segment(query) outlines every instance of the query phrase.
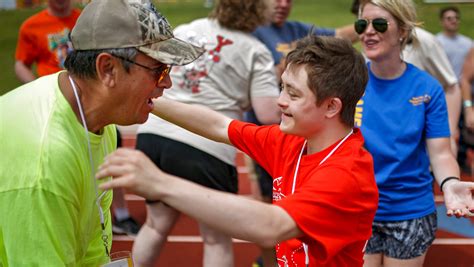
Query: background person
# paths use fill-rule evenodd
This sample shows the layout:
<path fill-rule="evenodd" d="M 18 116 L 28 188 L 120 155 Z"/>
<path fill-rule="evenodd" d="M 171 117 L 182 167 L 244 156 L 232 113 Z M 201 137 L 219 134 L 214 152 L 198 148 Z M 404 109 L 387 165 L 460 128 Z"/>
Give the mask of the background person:
<path fill-rule="evenodd" d="M 440 20 L 442 28 L 442 32 L 438 33 L 436 37 L 444 49 L 453 68 L 457 77 L 460 78 L 461 73 L 463 64 L 465 60 L 466 56 L 473 45 L 473 41 L 469 38 L 459 33 L 459 28 L 461 20 L 461 16 L 460 12 L 458 8 L 454 6 L 449 6 L 441 9 L 439 15 Z"/>
<path fill-rule="evenodd" d="M 123 187 L 152 201 L 159 200 L 230 236 L 254 242 L 263 247 L 276 247 L 279 266 L 362 266 L 363 249 L 371 232 L 371 224 L 377 205 L 377 193 L 370 154 L 363 148 L 363 137 L 358 129 L 353 129 L 355 106 L 362 95 L 367 81 L 367 71 L 363 58 L 348 41 L 337 38 L 323 38 L 312 35 L 301 40 L 287 58 L 288 65 L 282 77 L 283 89 L 278 100 L 278 104 L 283 113 L 280 125 L 260 126 L 231 119 L 200 105 L 190 105 L 161 98 L 155 102 L 154 114 L 193 132 L 216 141 L 234 145 L 255 159 L 274 177 L 274 204 L 264 203 L 253 199 L 222 192 L 218 192 L 175 177 L 160 170 L 140 152 L 127 149 L 119 150 L 108 158 L 95 176 L 99 178 L 111 175 L 118 179 L 102 184 L 101 189 Z M 149 208 L 156 209 L 165 204 L 156 203 Z M 144 245 L 147 240 L 140 240 Z"/>
<path fill-rule="evenodd" d="M 462 139 L 468 150 L 469 149 L 474 149 L 474 112 L 473 107 L 471 104 L 473 100 L 474 90 L 474 47 L 472 47 L 466 58 L 465 62 L 463 66 L 461 78 L 461 88 L 464 102 L 467 102 L 464 109 L 464 127 L 461 132 L 462 134 Z M 474 162 L 470 161 L 470 166 L 471 176 L 474 171 Z"/>
<path fill-rule="evenodd" d="M 417 42 L 416 46 L 411 38 L 407 41 L 402 53 L 403 60 L 414 65 L 418 68 L 426 71 L 440 82 L 444 89 L 446 98 L 451 136 L 451 148 L 453 155 L 457 155 L 459 134 L 458 126 L 461 110 L 461 94 L 457 78 L 450 64 L 445 52 L 433 34 L 415 25 L 412 36 L 416 36 Z M 354 0 L 350 11 L 355 15 L 358 16 L 360 1 Z"/>
<path fill-rule="evenodd" d="M 293 1 L 291 0 L 272 0 L 274 3 L 274 12 L 272 18 L 272 23 L 268 25 L 263 25 L 257 28 L 253 35 L 259 39 L 272 53 L 278 79 L 280 78 L 285 66 L 284 57 L 292 50 L 296 47 L 296 41 L 304 37 L 312 31 L 315 34 L 319 36 L 334 36 L 348 39 L 352 41 L 356 41 L 358 37 L 353 30 L 353 25 L 347 25 L 336 29 L 328 28 L 315 27 L 311 24 L 298 21 L 289 21 L 288 18 L 291 12 Z"/>
<path fill-rule="evenodd" d="M 430 173 L 430 163 L 434 175 L 444 195 L 448 215 L 467 216 L 469 210 L 474 211 L 474 202 L 472 198 L 473 183 L 459 181 L 459 166 L 450 150 L 448 117 L 444 93 L 440 84 L 433 78 L 413 65 L 405 62 L 400 56 L 408 40 L 412 40 L 416 44 L 417 40 L 413 33 L 416 22 L 416 12 L 412 0 L 372 0 L 361 3 L 359 14 L 359 18 L 355 23 L 355 29 L 359 34 L 365 54 L 368 59 L 369 81 L 364 95 L 357 106 L 358 111 L 356 123 L 360 128 L 366 139 L 366 148 L 374 157 L 375 174 L 380 195 L 378 209 L 373 223 L 372 236 L 366 247 L 364 266 L 422 266 L 426 252 L 434 239 L 437 225 L 432 185 L 433 178 Z"/>
<path fill-rule="evenodd" d="M 469 52 L 463 65 L 462 73 L 461 78 L 461 88 L 463 96 L 464 101 L 473 102 L 472 96 L 474 95 L 474 47 L 472 47 Z M 464 116 L 466 126 L 470 131 L 474 131 L 474 111 L 472 106 L 465 108 L 465 118 Z"/>
<path fill-rule="evenodd" d="M 270 124 L 279 122 L 280 114 L 276 101 L 279 93 L 270 52 L 251 34 L 258 25 L 269 22 L 271 10 L 268 0 L 220 0 L 211 14 L 209 18 L 198 19 L 176 28 L 175 32 L 176 36 L 191 42 L 198 43 L 206 49 L 206 53 L 193 63 L 183 67 L 174 67 L 171 76 L 174 86 L 163 97 L 186 103 L 203 105 L 235 119 L 242 119 L 242 113 L 253 105 L 260 120 Z M 141 150 L 161 169 L 166 172 L 217 190 L 234 193 L 238 191 L 237 171 L 235 165 L 236 149 L 228 145 L 215 142 L 189 132 L 155 116 L 150 116 L 147 122 L 138 128 L 137 149 Z M 151 215 L 137 238 L 133 250 L 136 263 L 141 266 L 153 266 L 159 255 L 169 233 L 181 213 L 169 206 L 159 205 L 152 209 L 146 208 Z M 211 228 L 205 224 L 199 224 L 204 243 L 203 266 L 233 266 L 233 247 L 231 238 Z"/>
<path fill-rule="evenodd" d="M 469 50 L 473 45 L 473 43 L 471 39 L 459 33 L 459 28 L 461 19 L 460 16 L 460 12 L 458 8 L 454 6 L 449 6 L 441 9 L 439 15 L 440 20 L 443 31 L 437 34 L 436 37 L 442 46 L 459 81 L 461 78 L 462 67 Z M 457 155 L 458 162 L 464 167 L 466 162 L 466 151 L 468 146 L 464 140 L 464 136 L 460 136 L 459 141 L 459 151 Z M 458 122 L 458 126 L 462 132 L 463 131 L 465 119 L 463 119 L 466 114 L 466 110 L 470 110 L 472 105 L 469 101 L 462 101 L 463 105 L 462 112 L 461 120 Z"/>
<path fill-rule="evenodd" d="M 0 266 L 99 266 L 108 262 L 112 239 L 110 208 L 113 193 L 98 190 L 94 174 L 106 155 L 115 149 L 117 137 L 114 123 L 125 125 L 144 122 L 153 108 L 151 98 L 159 97 L 172 84 L 167 74 L 168 64 L 176 65 L 189 63 L 200 55 L 200 49 L 173 37 L 169 24 L 156 10 L 152 4 L 125 0 L 96 0 L 86 6 L 71 33 L 74 50 L 65 61 L 66 70 L 39 78 L 0 97 L 0 141 L 0 151 L 6 155 L 0 162 L 0 213 L 9 215 L 0 217 Z M 124 31 L 117 35 L 117 24 Z M 180 51 L 172 56 L 165 51 Z"/>
<path fill-rule="evenodd" d="M 32 81 L 38 76 L 42 76 L 58 72 L 64 68 L 64 62 L 68 54 L 73 49 L 68 39 L 69 34 L 80 14 L 80 10 L 73 7 L 72 0 L 47 0 L 47 8 L 27 19 L 21 26 L 19 33 L 15 56 L 15 72 L 17 77 L 23 84 Z M 37 76 L 33 72 L 33 65 L 36 64 Z"/>

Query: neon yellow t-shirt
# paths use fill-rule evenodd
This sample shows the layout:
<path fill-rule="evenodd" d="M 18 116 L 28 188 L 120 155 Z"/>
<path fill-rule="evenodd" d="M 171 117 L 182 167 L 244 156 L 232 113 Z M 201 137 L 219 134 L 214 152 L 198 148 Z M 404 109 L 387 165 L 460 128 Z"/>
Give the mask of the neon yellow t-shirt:
<path fill-rule="evenodd" d="M 0 266 L 98 266 L 108 261 L 101 237 L 101 229 L 98 209 L 95 203 L 96 196 L 94 182 L 92 176 L 87 141 L 84 128 L 77 119 L 70 106 L 60 91 L 58 84 L 58 73 L 35 80 L 0 97 L 0 253 Z M 104 128 L 101 135 L 89 133 L 95 170 L 100 165 L 105 155 L 116 149 L 116 132 L 114 124 Z M 113 193 L 107 192 L 100 203 L 105 213 L 106 230 L 109 242 L 109 251 L 112 241 L 110 207 Z"/>

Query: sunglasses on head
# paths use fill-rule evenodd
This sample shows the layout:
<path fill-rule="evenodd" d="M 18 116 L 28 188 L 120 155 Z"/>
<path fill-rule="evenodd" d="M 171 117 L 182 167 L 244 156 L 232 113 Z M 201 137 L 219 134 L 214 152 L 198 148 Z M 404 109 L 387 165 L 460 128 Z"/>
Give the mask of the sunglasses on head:
<path fill-rule="evenodd" d="M 388 26 L 390 23 L 384 18 L 376 18 L 372 20 L 364 19 L 359 19 L 355 21 L 354 26 L 355 31 L 359 34 L 360 34 L 364 33 L 370 23 L 372 23 L 372 27 L 378 32 L 383 33 L 388 30 Z"/>

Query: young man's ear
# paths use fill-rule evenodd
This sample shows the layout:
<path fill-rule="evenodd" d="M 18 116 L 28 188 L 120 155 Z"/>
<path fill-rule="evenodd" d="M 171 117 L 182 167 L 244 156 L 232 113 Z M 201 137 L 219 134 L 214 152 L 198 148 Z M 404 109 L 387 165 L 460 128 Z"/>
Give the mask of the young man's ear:
<path fill-rule="evenodd" d="M 102 53 L 97 56 L 96 61 L 96 67 L 98 80 L 103 84 L 108 87 L 114 87 L 116 83 L 117 72 L 117 68 L 118 68 L 120 63 L 118 59 L 107 53 Z"/>
<path fill-rule="evenodd" d="M 342 102 L 339 98 L 335 97 L 331 97 L 333 98 L 328 99 L 326 105 L 327 108 L 326 115 L 327 118 L 332 118 L 336 116 L 341 113 L 342 107 Z"/>

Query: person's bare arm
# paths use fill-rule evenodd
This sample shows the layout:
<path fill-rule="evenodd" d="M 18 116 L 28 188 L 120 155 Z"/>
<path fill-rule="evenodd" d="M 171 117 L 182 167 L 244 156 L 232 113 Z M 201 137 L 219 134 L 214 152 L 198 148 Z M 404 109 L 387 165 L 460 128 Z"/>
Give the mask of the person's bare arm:
<path fill-rule="evenodd" d="M 159 255 L 156 251 L 159 251 L 160 245 L 160 237 L 156 230 L 152 228 L 148 221 L 150 215 L 147 215 L 147 221 L 141 228 L 137 236 L 134 241 L 133 246 L 132 252 L 134 264 L 142 267 L 153 266 L 157 260 Z M 151 209 L 147 208 L 147 212 Z"/>
<path fill-rule="evenodd" d="M 451 136 L 450 140 L 451 142 L 451 150 L 453 155 L 457 156 L 457 151 L 459 136 L 459 130 L 458 126 L 461 110 L 461 91 L 458 84 L 456 83 L 450 86 L 446 86 L 444 89 L 448 112 L 449 128 L 450 128 Z"/>
<path fill-rule="evenodd" d="M 28 66 L 21 61 L 16 61 L 15 63 L 14 70 L 15 68 L 15 73 L 18 79 L 23 83 L 27 83 L 32 81 L 36 78 L 31 69 L 31 66 Z"/>
<path fill-rule="evenodd" d="M 470 106 L 469 108 L 469 103 L 472 105 L 473 102 L 471 89 L 474 82 L 474 48 L 472 48 L 468 54 L 464 63 L 460 82 L 461 86 L 462 99 L 468 105 L 464 105 L 464 115 L 465 126 L 472 131 L 474 131 L 474 107 Z"/>
<path fill-rule="evenodd" d="M 128 149 L 120 149 L 107 157 L 97 173 L 96 178 L 114 176 L 113 180 L 100 185 L 100 189 L 125 188 L 130 192 L 140 195 L 150 200 L 159 200 L 176 209 L 221 232 L 236 238 L 250 241 L 267 248 L 273 246 L 283 240 L 302 236 L 303 234 L 289 214 L 283 209 L 278 206 L 236 195 L 210 189 L 165 173 L 160 170 L 140 151 Z M 155 205 L 163 205 L 158 203 Z"/>
<path fill-rule="evenodd" d="M 170 122 L 190 131 L 207 138 L 215 141 L 224 143 L 231 144 L 228 135 L 228 127 L 232 119 L 225 116 L 204 106 L 186 104 L 161 97 L 153 100 L 154 106 L 152 113 Z"/>
<path fill-rule="evenodd" d="M 433 138 L 427 140 L 427 147 L 431 165 L 436 181 L 440 186 L 447 177 L 460 177 L 460 170 L 456 160 L 450 150 L 450 143 L 449 138 Z M 455 179 L 451 179 L 443 184 L 442 190 L 444 195 L 444 199 L 448 216 L 455 215 L 456 217 L 467 216 L 469 211 L 474 212 L 474 201 L 472 198 L 472 190 L 474 190 L 474 183 L 470 182 L 462 182 Z"/>
<path fill-rule="evenodd" d="M 357 33 L 355 31 L 354 26 L 353 24 L 349 24 L 338 28 L 336 28 L 335 35 L 337 37 L 349 39 L 352 43 L 358 42 L 359 41 L 359 37 Z"/>
<path fill-rule="evenodd" d="M 174 224 L 175 220 L 179 215 L 175 210 L 160 204 L 162 205 L 154 205 L 153 209 L 150 205 L 146 205 L 146 212 L 147 216 L 145 224 L 141 228 L 137 236 L 133 245 L 132 256 L 133 254 L 133 260 L 136 266 L 145 267 L 153 267 L 158 259 L 163 246 L 166 242 L 167 236 L 164 236 L 163 233 L 168 233 Z"/>
<path fill-rule="evenodd" d="M 281 117 L 281 113 L 280 109 L 277 104 L 277 97 L 259 97 L 252 99 L 252 106 L 258 121 L 265 125 L 272 124 L 279 124 Z"/>

